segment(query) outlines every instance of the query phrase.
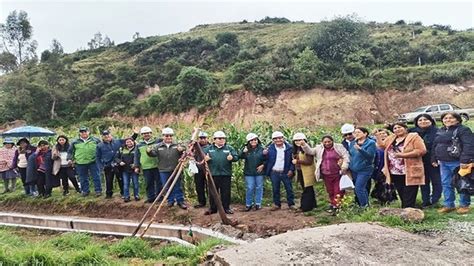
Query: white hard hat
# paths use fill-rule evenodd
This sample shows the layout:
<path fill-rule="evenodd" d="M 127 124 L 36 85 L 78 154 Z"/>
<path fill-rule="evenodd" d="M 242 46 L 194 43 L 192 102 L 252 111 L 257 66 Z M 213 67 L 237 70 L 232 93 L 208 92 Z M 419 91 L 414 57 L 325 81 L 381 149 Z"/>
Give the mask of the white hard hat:
<path fill-rule="evenodd" d="M 302 139 L 306 140 L 307 139 L 304 133 L 295 133 L 293 137 L 293 140 L 304 140 Z"/>
<path fill-rule="evenodd" d="M 168 127 L 163 129 L 162 130 L 162 135 L 174 135 L 174 133 L 173 129 L 172 129 Z"/>
<path fill-rule="evenodd" d="M 140 130 L 140 134 L 148 133 L 152 133 L 152 129 L 150 127 L 146 126 L 142 127 Z"/>
<path fill-rule="evenodd" d="M 213 134 L 213 138 L 226 138 L 226 136 L 224 132 L 222 131 L 217 131 Z"/>
<path fill-rule="evenodd" d="M 280 137 L 284 137 L 283 133 L 279 131 L 275 131 L 274 133 L 273 131 L 271 138 L 272 136 L 272 139 Z"/>
<path fill-rule="evenodd" d="M 250 140 L 258 138 L 258 137 L 259 136 L 254 133 L 249 133 L 248 135 L 247 133 L 246 140 L 246 141 L 250 141 Z"/>
<path fill-rule="evenodd" d="M 206 132 L 202 131 L 200 131 L 198 137 L 206 137 L 207 139 L 208 135 Z"/>
<path fill-rule="evenodd" d="M 342 134 L 346 134 L 353 133 L 355 129 L 354 126 L 355 125 L 350 124 L 346 124 L 348 123 L 344 124 L 341 128 L 341 132 Z"/>

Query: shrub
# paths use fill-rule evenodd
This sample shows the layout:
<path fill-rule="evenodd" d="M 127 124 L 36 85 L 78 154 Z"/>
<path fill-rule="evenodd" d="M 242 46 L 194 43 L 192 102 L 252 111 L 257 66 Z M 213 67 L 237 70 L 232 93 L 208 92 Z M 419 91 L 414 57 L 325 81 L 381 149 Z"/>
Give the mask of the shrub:
<path fill-rule="evenodd" d="M 104 252 L 101 248 L 100 246 L 94 245 L 90 245 L 84 248 L 84 250 L 80 251 L 73 255 L 71 261 L 72 265 L 108 265 L 109 263 L 105 256 Z"/>
<path fill-rule="evenodd" d="M 473 76 L 474 72 L 473 70 L 463 67 L 456 67 L 458 68 L 448 69 L 435 69 L 431 71 L 430 72 L 431 80 L 435 83 L 454 83 L 462 81 L 470 78 Z"/>
<path fill-rule="evenodd" d="M 90 245 L 91 241 L 91 236 L 85 233 L 65 233 L 55 238 L 54 238 L 49 241 L 52 245 L 62 250 L 72 249 L 75 250 L 81 250 L 85 248 Z"/>
<path fill-rule="evenodd" d="M 119 242 L 115 244 L 110 247 L 110 251 L 115 255 L 119 257 L 136 258 L 148 259 L 149 258 L 155 258 L 156 256 L 150 246 L 148 242 L 139 238 L 135 237 L 128 237 L 123 239 Z"/>
<path fill-rule="evenodd" d="M 257 22 L 260 23 L 271 23 L 282 24 L 288 23 L 292 22 L 288 19 L 284 17 L 271 17 L 267 16 L 259 21 Z"/>

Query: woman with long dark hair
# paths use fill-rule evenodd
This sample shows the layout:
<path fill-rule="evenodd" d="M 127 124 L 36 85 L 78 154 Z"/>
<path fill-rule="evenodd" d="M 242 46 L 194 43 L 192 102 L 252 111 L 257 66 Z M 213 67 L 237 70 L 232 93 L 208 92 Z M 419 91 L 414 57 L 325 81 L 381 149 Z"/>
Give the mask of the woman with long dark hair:
<path fill-rule="evenodd" d="M 422 138 L 417 133 L 409 133 L 406 124 L 398 122 L 392 125 L 392 130 L 394 134 L 389 136 L 384 140 L 379 136 L 377 136 L 377 142 L 379 147 L 385 148 L 384 157 L 384 167 L 383 172 L 386 177 L 386 181 L 389 185 L 392 181 L 396 188 L 401 201 L 401 207 L 404 208 L 410 207 L 414 209 L 419 186 L 424 184 L 425 180 L 422 157 L 427 152 Z"/>
<path fill-rule="evenodd" d="M 374 167 L 374 162 L 376 150 L 376 146 L 375 141 L 369 138 L 369 133 L 368 129 L 361 127 L 356 127 L 353 134 L 354 134 L 355 139 L 349 144 L 350 162 L 349 168 L 351 171 L 355 186 L 355 192 L 359 206 L 363 208 L 368 207 L 369 203 L 367 184 L 372 175 Z"/>
<path fill-rule="evenodd" d="M 432 150 L 434 150 L 431 164 L 435 167 L 439 165 L 444 198 L 443 207 L 437 211 L 440 213 L 447 213 L 455 210 L 455 203 L 456 195 L 455 190 L 452 184 L 453 173 L 457 167 L 464 168 L 468 168 L 471 163 L 474 162 L 474 137 L 472 131 L 467 127 L 462 125 L 462 119 L 460 115 L 454 112 L 446 112 L 441 117 L 443 127 L 439 129 L 435 138 Z M 470 208 L 471 198 L 469 194 L 459 193 L 459 207 L 456 212 L 459 214 L 464 214 L 468 213 Z"/>
<path fill-rule="evenodd" d="M 418 134 L 423 140 L 427 150 L 427 153 L 423 157 L 423 161 L 425 177 L 425 185 L 421 186 L 422 202 L 422 207 L 426 207 L 431 206 L 437 204 L 440 198 L 441 198 L 442 190 L 441 180 L 439 168 L 432 165 L 431 161 L 432 153 L 434 152 L 433 147 L 436 136 L 438 129 L 435 120 L 428 114 L 419 114 L 415 119 L 415 127 L 409 130 Z"/>
<path fill-rule="evenodd" d="M 33 196 L 37 194 L 36 189 L 36 183 L 27 183 L 26 181 L 28 158 L 36 151 L 36 147 L 30 144 L 30 141 L 26 138 L 22 138 L 17 141 L 18 148 L 16 151 L 14 161 L 14 168 L 18 169 L 24 188 L 25 194 L 29 196 Z"/>
<path fill-rule="evenodd" d="M 316 145 L 314 148 L 310 148 L 305 142 L 302 146 L 307 155 L 313 155 L 316 157 L 315 176 L 317 182 L 321 177 L 324 181 L 329 198 L 330 204 L 327 210 L 328 212 L 332 213 L 337 210 L 338 206 L 337 199 L 339 195 L 341 199 L 344 195 L 344 191 L 340 189 L 340 182 L 341 174 L 345 174 L 348 172 L 349 162 L 349 154 L 343 145 L 344 144 L 335 143 L 333 137 L 326 135 L 321 138 L 321 144 Z"/>
<path fill-rule="evenodd" d="M 315 171 L 316 169 L 314 161 L 314 156 L 305 153 L 302 147 L 303 146 L 307 145 L 307 141 L 306 136 L 302 133 L 296 133 L 293 137 L 293 158 L 292 162 L 295 166 L 297 175 L 297 179 L 301 186 L 303 190 L 301 197 L 301 204 L 300 209 L 304 212 L 313 210 L 317 206 L 316 198 L 313 186 L 316 180 L 315 175 Z"/>
<path fill-rule="evenodd" d="M 255 204 L 255 210 L 260 210 L 262 205 L 263 191 L 263 174 L 265 158 L 263 154 L 263 148 L 261 142 L 256 134 L 250 132 L 246 137 L 247 142 L 240 154 L 239 158 L 245 160 L 244 168 L 244 172 L 246 187 L 246 207 L 245 211 L 250 211 Z"/>
<path fill-rule="evenodd" d="M 52 172 L 53 175 L 60 179 L 63 187 L 63 194 L 64 196 L 69 194 L 69 187 L 68 178 L 75 188 L 76 192 L 80 193 L 81 191 L 77 180 L 75 176 L 75 172 L 73 166 L 68 163 L 67 156 L 67 152 L 70 146 L 68 138 L 64 135 L 61 135 L 56 138 L 57 144 L 53 147 L 52 152 L 53 167 Z"/>

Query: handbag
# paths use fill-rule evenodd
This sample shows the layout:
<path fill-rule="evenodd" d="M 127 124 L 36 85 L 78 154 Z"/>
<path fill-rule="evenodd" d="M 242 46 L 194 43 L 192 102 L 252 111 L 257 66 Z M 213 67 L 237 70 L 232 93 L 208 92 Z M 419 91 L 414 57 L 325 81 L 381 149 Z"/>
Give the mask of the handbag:
<path fill-rule="evenodd" d="M 461 154 L 462 148 L 461 143 L 458 136 L 457 137 L 458 128 L 456 128 L 453 133 L 452 142 L 451 147 L 450 145 L 447 149 L 448 154 L 452 157 L 455 158 L 459 158 Z"/>
<path fill-rule="evenodd" d="M 472 196 L 474 195 L 474 176 L 473 172 L 470 173 L 462 177 L 459 173 L 459 168 L 461 167 L 456 167 L 453 173 L 453 185 L 459 193 L 466 194 Z"/>
<path fill-rule="evenodd" d="M 340 179 L 339 186 L 341 191 L 342 190 L 347 190 L 354 189 L 354 185 L 351 179 L 348 175 L 342 175 Z"/>

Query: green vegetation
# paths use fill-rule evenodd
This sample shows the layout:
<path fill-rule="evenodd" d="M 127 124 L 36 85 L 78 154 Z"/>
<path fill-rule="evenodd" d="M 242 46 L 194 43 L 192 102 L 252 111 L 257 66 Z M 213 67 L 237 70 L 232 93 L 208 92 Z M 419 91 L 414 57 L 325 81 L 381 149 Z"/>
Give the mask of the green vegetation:
<path fill-rule="evenodd" d="M 391 88 L 412 90 L 429 83 L 456 83 L 472 78 L 474 71 L 474 34 L 472 30 L 454 31 L 448 26 L 440 25 L 424 26 L 420 23 L 408 24 L 401 20 L 394 24 L 369 22 L 365 23 L 352 15 L 318 23 L 291 22 L 285 18 L 266 18 L 254 23 L 247 22 L 206 25 L 199 25 L 187 32 L 163 36 L 143 38 L 137 37 L 131 42 L 64 54 L 59 43 L 54 40 L 51 49 L 41 53 L 41 64 L 31 63 L 0 77 L 0 122 L 22 119 L 37 124 L 64 125 L 115 114 L 137 116 L 168 112 L 178 113 L 196 107 L 200 111 L 217 106 L 223 93 L 242 88 L 264 95 L 274 94 L 285 89 L 307 89 L 320 86 L 332 89 L 355 89 L 376 91 Z M 160 86 L 159 92 L 139 98 L 146 88 Z"/>
<path fill-rule="evenodd" d="M 205 253 L 215 246 L 224 243 L 216 239 L 207 239 L 195 247 L 187 247 L 175 244 L 164 245 L 157 240 L 144 240 L 137 238 L 125 238 L 113 243 L 101 238 L 82 233 L 66 233 L 58 234 L 45 231 L 29 230 L 0 227 L 0 265 L 121 265 L 133 263 L 146 264 L 165 263 L 174 264 L 178 263 L 190 265 L 195 265 L 203 261 Z"/>

